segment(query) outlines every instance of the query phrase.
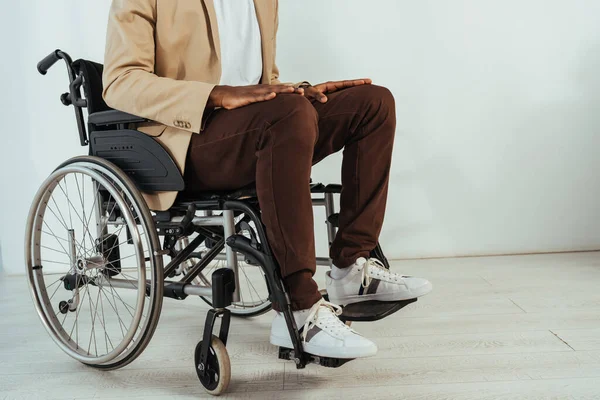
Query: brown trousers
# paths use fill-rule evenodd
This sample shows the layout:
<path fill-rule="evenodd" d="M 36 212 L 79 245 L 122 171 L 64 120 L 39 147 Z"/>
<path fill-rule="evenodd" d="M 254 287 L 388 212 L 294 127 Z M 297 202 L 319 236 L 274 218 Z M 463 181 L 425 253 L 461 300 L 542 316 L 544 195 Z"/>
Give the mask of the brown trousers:
<path fill-rule="evenodd" d="M 312 201 L 309 186 L 311 167 L 329 155 L 344 149 L 342 168 L 339 231 L 330 251 L 330 256 L 337 267 L 349 267 L 358 257 L 367 257 L 372 249 L 376 247 L 384 218 L 395 130 L 395 105 L 393 96 L 388 89 L 373 85 L 364 85 L 329 94 L 327 103 L 323 104 L 295 94 L 281 95 L 272 100 L 232 110 L 218 109 L 207 118 L 204 131 L 197 135 L 193 135 L 187 160 L 185 179 L 188 192 L 235 190 L 255 182 L 263 219 L 271 247 L 280 266 L 283 279 L 295 310 L 310 308 L 321 297 L 313 278 L 316 268 Z"/>

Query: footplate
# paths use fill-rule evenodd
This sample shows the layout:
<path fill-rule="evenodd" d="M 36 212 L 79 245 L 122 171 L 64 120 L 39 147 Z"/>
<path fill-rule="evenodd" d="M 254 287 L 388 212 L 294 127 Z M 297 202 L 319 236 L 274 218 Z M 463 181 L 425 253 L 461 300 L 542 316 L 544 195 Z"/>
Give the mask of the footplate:
<path fill-rule="evenodd" d="M 387 317 L 407 306 L 417 301 L 417 299 L 412 299 L 394 302 L 368 301 L 351 304 L 343 307 L 343 311 L 339 318 L 343 321 L 358 321 L 362 322 L 371 321 L 376 321 Z"/>
<path fill-rule="evenodd" d="M 368 301 L 350 304 L 343 307 L 343 312 L 339 317 L 343 322 L 352 321 L 367 322 L 380 320 L 389 316 L 400 310 L 408 305 L 417 301 L 417 298 L 393 302 L 373 301 Z M 329 300 L 326 290 L 322 289 L 321 293 L 324 299 L 328 301 Z"/>
<path fill-rule="evenodd" d="M 307 353 L 305 353 L 305 357 L 308 361 L 308 363 L 318 364 L 319 365 L 330 368 L 337 368 L 354 359 L 344 359 L 324 357 L 315 356 Z M 279 359 L 288 360 L 295 360 L 294 350 L 289 348 L 279 347 Z"/>

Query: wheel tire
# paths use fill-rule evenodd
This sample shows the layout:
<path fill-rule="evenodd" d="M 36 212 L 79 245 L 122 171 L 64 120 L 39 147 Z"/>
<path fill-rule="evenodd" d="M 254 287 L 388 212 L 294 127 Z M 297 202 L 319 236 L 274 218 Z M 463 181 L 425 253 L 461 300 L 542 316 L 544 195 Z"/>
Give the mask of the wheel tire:
<path fill-rule="evenodd" d="M 230 359 L 226 348 L 222 341 L 217 337 L 213 335 L 209 352 L 207 364 L 206 368 L 208 372 L 203 378 L 200 374 L 200 355 L 203 341 L 200 341 L 196 347 L 194 358 L 195 363 L 194 365 L 200 381 L 207 392 L 212 395 L 217 396 L 225 392 L 229 386 L 231 375 L 231 370 Z"/>

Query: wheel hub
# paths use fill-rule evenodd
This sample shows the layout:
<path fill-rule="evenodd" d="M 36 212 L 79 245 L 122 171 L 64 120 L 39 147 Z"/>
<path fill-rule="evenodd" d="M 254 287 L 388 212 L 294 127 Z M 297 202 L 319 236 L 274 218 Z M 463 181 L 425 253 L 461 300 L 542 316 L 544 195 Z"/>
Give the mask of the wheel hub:
<path fill-rule="evenodd" d="M 92 270 L 97 269 L 99 270 L 104 268 L 106 264 L 106 258 L 102 255 L 96 255 L 89 258 L 79 258 L 76 263 L 76 267 L 78 272 L 82 273 L 88 270 Z"/>

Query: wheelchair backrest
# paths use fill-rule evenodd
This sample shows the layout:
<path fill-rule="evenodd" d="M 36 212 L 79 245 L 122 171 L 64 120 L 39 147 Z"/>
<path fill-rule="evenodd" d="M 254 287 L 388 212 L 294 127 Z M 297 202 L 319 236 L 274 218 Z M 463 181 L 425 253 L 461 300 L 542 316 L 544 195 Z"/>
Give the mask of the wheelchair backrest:
<path fill-rule="evenodd" d="M 103 71 L 103 65 L 96 62 L 80 59 L 73 62 L 72 66 L 83 78 L 82 86 L 87 103 L 88 114 L 112 110 L 111 109 L 104 100 L 102 95 L 103 91 L 102 77 Z"/>

